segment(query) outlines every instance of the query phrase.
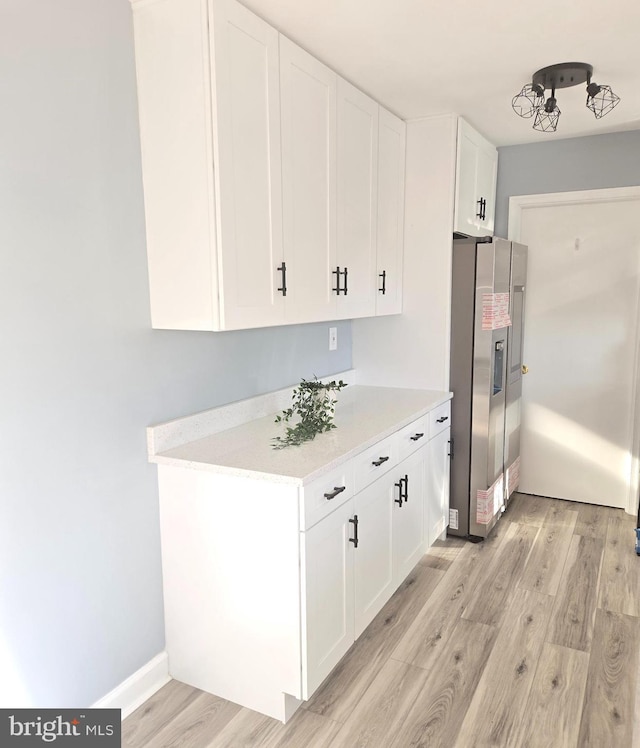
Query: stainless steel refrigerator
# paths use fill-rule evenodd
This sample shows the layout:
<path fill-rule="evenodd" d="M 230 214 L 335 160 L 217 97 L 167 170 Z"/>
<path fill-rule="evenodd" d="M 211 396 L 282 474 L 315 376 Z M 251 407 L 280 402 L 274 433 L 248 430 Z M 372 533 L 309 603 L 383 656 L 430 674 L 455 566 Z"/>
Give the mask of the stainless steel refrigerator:
<path fill-rule="evenodd" d="M 451 339 L 452 443 L 449 534 L 476 539 L 485 538 L 499 519 L 519 481 L 520 416 L 521 380 L 524 370 L 522 359 L 527 250 L 525 246 L 501 239 L 488 237 L 480 239 L 455 239 L 453 243 Z"/>

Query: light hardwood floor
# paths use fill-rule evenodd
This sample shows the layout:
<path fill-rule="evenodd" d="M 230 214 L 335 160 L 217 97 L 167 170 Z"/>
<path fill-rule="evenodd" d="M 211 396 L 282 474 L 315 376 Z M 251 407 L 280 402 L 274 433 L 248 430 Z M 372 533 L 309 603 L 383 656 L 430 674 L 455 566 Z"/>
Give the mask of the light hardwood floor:
<path fill-rule="evenodd" d="M 367 747 L 372 748 L 470 748 L 478 745 L 505 748 L 640 748 L 640 558 L 635 555 L 634 538 L 635 519 L 617 510 L 518 494 L 488 540 L 476 545 L 452 538 L 434 545 L 309 702 L 286 725 L 173 680 L 123 722 L 123 744 L 129 748 L 277 748 Z"/>

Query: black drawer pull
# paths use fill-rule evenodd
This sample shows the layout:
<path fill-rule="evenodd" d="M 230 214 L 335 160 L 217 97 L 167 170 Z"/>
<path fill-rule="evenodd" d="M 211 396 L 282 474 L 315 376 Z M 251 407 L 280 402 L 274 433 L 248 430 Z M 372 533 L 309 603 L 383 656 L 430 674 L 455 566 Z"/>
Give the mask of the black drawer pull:
<path fill-rule="evenodd" d="M 436 422 L 439 423 L 444 423 L 447 419 L 448 421 L 448 416 L 444 416 L 436 420 Z"/>
<path fill-rule="evenodd" d="M 412 440 L 413 441 L 417 441 L 421 438 L 424 437 L 424 432 L 419 432 L 421 433 L 417 433 L 409 438 Z"/>
<path fill-rule="evenodd" d="M 346 490 L 346 486 L 342 486 L 338 487 L 334 487 L 334 491 L 329 493 L 324 493 L 324 497 L 328 500 L 330 500 L 334 498 L 339 494 Z"/>
<path fill-rule="evenodd" d="M 354 518 L 347 520 L 354 525 L 354 538 L 349 538 L 349 542 L 353 543 L 355 549 L 358 547 L 358 516 L 354 514 Z"/>
<path fill-rule="evenodd" d="M 389 460 L 389 456 L 383 456 L 385 457 L 381 457 L 377 460 L 372 461 L 372 465 L 373 465 L 377 467 L 381 465 L 385 462 Z"/>

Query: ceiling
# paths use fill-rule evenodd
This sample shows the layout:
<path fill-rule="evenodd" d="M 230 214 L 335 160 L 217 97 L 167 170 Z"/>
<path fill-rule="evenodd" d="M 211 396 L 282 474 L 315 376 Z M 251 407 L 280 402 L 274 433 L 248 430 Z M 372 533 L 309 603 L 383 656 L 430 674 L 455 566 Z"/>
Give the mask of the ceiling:
<path fill-rule="evenodd" d="M 497 146 L 548 140 L 640 128 L 640 0 L 483 0 L 277 0 L 241 0 L 246 6 L 405 120 L 451 111 L 460 114 Z M 615 109 L 598 122 L 585 106 L 586 95 L 583 86 L 557 91 L 558 104 L 562 113 L 556 133 L 538 133 L 532 129 L 532 121 L 515 116 L 510 101 L 537 69 L 567 60 L 590 63 L 594 67 L 593 81 L 609 84 L 622 100 Z"/>

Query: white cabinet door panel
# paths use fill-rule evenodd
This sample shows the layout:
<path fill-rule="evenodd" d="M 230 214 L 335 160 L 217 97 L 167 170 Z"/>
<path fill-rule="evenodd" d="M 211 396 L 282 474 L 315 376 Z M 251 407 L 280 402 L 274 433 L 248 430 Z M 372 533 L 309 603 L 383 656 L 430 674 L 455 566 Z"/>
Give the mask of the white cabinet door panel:
<path fill-rule="evenodd" d="M 349 539 L 354 537 L 354 524 L 348 521 L 353 518 L 353 499 L 352 499 L 306 532 L 301 534 L 302 598 L 305 602 L 302 626 L 303 661 L 302 684 L 303 698 L 308 699 L 354 642 L 354 548 Z"/>
<path fill-rule="evenodd" d="M 384 476 L 356 495 L 355 500 L 355 513 L 358 519 L 358 546 L 354 553 L 355 559 L 355 632 L 357 638 L 384 605 L 393 592 L 392 511 L 392 480 L 390 476 Z"/>
<path fill-rule="evenodd" d="M 336 267 L 336 74 L 285 37 L 280 36 L 281 104 L 284 254 L 287 267 L 287 294 L 286 303 L 288 320 L 299 322 L 312 322 L 335 318 L 336 298 L 332 290 L 333 271 Z"/>
<path fill-rule="evenodd" d="M 477 155 L 477 186 L 476 186 L 478 198 L 482 198 L 485 202 L 483 209 L 483 218 L 479 219 L 480 233 L 487 236 L 493 235 L 494 231 L 495 199 L 496 194 L 497 172 L 497 153 L 495 149 L 483 148 L 479 148 Z"/>
<path fill-rule="evenodd" d="M 428 458 L 426 470 L 426 534 L 429 547 L 443 533 L 448 525 L 449 499 L 449 476 L 450 428 L 439 434 L 428 443 Z"/>
<path fill-rule="evenodd" d="M 342 273 L 340 287 L 341 292 L 337 300 L 337 317 L 350 318 L 375 315 L 376 287 L 377 176 L 378 162 L 378 104 L 343 79 L 338 78 L 337 99 L 337 265 Z"/>
<path fill-rule="evenodd" d="M 456 194 L 454 224 L 454 231 L 471 236 L 482 236 L 493 235 L 498 155 L 496 148 L 460 117 L 458 124 L 456 175 Z"/>
<path fill-rule="evenodd" d="M 281 188 L 279 46 L 278 32 L 238 3 L 225 0 L 214 0 L 214 53 L 212 76 L 216 82 L 214 105 L 217 118 L 217 136 L 214 140 L 214 159 L 218 166 L 215 176 L 220 218 L 218 226 L 222 325 L 225 330 L 284 323 L 284 298 L 278 289 L 280 277 L 276 269 L 282 260 L 282 221 Z"/>
<path fill-rule="evenodd" d="M 396 314 L 402 312 L 402 281 L 404 234 L 404 206 L 406 126 L 404 122 L 380 106 L 379 113 L 377 242 L 377 271 L 378 277 L 376 301 L 376 315 Z"/>
<path fill-rule="evenodd" d="M 459 125 L 460 129 L 458 140 L 457 165 L 456 178 L 455 231 L 472 236 L 478 235 L 478 225 L 480 210 L 479 197 L 476 196 L 477 148 L 462 120 Z"/>
<path fill-rule="evenodd" d="M 393 517 L 394 579 L 394 590 L 403 581 L 425 552 L 424 527 L 424 476 L 427 450 L 425 446 L 398 466 L 396 482 L 403 481 L 404 487 L 394 486 Z M 401 505 L 395 500 L 401 491 L 404 498 Z"/>

